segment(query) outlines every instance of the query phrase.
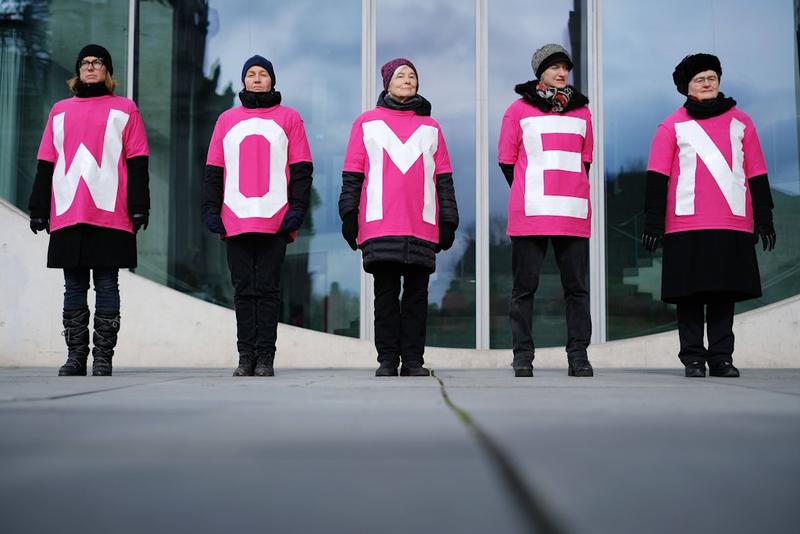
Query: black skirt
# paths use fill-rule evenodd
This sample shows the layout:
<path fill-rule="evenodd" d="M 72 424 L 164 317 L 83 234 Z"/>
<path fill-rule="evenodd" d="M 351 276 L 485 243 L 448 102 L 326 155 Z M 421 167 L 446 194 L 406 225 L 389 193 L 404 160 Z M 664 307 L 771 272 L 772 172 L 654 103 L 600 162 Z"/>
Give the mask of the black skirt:
<path fill-rule="evenodd" d="M 135 234 L 119 230 L 85 224 L 78 224 L 57 230 L 50 235 L 47 262 L 47 267 L 52 268 L 132 268 L 137 266 L 137 251 Z"/>
<path fill-rule="evenodd" d="M 723 299 L 739 301 L 760 297 L 762 294 L 753 234 L 730 230 L 699 230 L 666 234 L 663 241 L 662 301 L 670 303 L 676 303 L 687 298 L 696 298 Z"/>

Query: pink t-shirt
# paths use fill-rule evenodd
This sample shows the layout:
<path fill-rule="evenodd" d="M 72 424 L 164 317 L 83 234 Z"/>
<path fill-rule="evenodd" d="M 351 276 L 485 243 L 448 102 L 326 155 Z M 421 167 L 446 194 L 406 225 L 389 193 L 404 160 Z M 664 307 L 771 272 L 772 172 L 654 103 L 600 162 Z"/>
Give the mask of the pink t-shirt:
<path fill-rule="evenodd" d="M 228 236 L 252 232 L 261 233 L 277 233 L 288 208 L 289 164 L 312 161 L 302 119 L 296 111 L 288 107 L 277 105 L 269 108 L 254 108 L 236 107 L 222 113 L 216 123 L 208 150 L 207 164 L 224 168 L 224 192 L 221 217 Z"/>
<path fill-rule="evenodd" d="M 514 164 L 514 176 L 509 197 L 507 234 L 511 236 L 558 235 L 589 237 L 591 232 L 590 186 L 584 163 L 592 161 L 593 137 L 591 113 L 585 106 L 563 113 L 545 112 L 519 98 L 507 110 L 503 117 L 498 146 L 499 163 Z"/>
<path fill-rule="evenodd" d="M 767 170 L 756 130 L 749 116 L 734 107 L 722 114 L 708 119 L 697 120 L 689 116 L 685 108 L 681 107 L 658 126 L 652 142 L 647 169 L 669 177 L 665 229 L 666 233 L 706 229 L 726 229 L 752 233 L 753 229 L 752 205 L 748 181 L 752 177 L 765 174 Z"/>
<path fill-rule="evenodd" d="M 51 109 L 38 151 L 37 159 L 55 163 L 52 184 L 50 231 L 81 223 L 133 232 L 127 208 L 127 189 L 128 179 L 126 159 L 149 154 L 146 136 L 140 114 L 134 101 L 118 96 L 109 95 L 89 98 L 74 97 L 59 101 Z"/>
<path fill-rule="evenodd" d="M 342 170 L 364 174 L 359 209 L 359 228 L 357 240 L 359 244 L 376 237 L 393 236 L 412 236 L 438 244 L 438 220 L 439 210 L 436 183 L 436 175 L 452 172 L 447 148 L 438 123 L 429 116 L 420 116 L 411 111 L 400 111 L 377 107 L 360 115 L 353 124 Z"/>

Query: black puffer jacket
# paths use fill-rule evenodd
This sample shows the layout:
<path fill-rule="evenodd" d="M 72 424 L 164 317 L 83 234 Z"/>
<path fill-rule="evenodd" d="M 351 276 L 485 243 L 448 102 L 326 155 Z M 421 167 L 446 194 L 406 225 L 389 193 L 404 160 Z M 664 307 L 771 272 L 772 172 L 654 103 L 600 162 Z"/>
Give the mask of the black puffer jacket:
<path fill-rule="evenodd" d="M 384 263 L 399 263 L 419 266 L 431 272 L 435 272 L 435 255 L 440 249 L 439 245 L 413 236 L 387 236 L 371 239 L 361 244 L 363 263 L 365 272 L 372 273 L 377 265 Z M 458 227 L 459 218 L 452 173 L 436 174 L 436 188 L 439 207 L 439 226 L 450 225 L 454 231 Z M 339 211 L 342 221 L 351 212 L 359 208 L 363 183 L 365 178 L 363 173 L 347 172 L 343 173 L 343 183 L 339 201 Z M 398 106 L 386 97 L 386 90 L 380 94 L 377 105 L 393 109 L 412 110 L 418 115 L 429 116 L 431 112 L 431 104 L 419 95 L 409 104 Z"/>

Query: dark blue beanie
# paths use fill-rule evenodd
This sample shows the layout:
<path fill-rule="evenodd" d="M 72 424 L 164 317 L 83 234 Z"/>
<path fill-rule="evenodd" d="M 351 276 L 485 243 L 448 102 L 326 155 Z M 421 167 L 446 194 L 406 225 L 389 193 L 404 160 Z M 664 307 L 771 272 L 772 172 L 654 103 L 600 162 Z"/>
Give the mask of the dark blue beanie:
<path fill-rule="evenodd" d="M 243 84 L 247 71 L 254 66 L 261 66 L 267 71 L 272 81 L 272 87 L 274 88 L 276 83 L 276 79 L 272 63 L 265 58 L 259 55 L 254 55 L 245 62 L 241 74 L 241 80 Z"/>

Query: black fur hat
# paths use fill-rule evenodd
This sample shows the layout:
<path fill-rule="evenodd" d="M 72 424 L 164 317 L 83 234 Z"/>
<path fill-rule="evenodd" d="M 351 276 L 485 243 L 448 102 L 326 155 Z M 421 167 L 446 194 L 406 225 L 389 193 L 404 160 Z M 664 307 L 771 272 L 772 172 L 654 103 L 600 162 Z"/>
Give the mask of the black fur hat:
<path fill-rule="evenodd" d="M 712 54 L 698 53 L 699 54 L 688 55 L 683 58 L 680 63 L 676 66 L 672 76 L 678 92 L 684 95 L 688 95 L 688 85 L 691 80 L 697 73 L 713 69 L 721 79 L 722 72 L 721 65 L 718 57 Z"/>

